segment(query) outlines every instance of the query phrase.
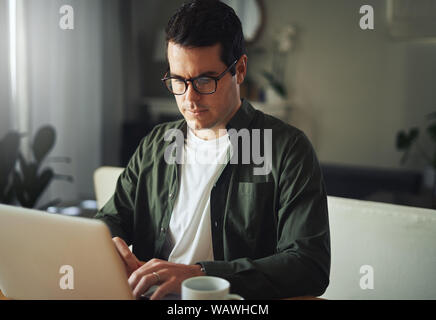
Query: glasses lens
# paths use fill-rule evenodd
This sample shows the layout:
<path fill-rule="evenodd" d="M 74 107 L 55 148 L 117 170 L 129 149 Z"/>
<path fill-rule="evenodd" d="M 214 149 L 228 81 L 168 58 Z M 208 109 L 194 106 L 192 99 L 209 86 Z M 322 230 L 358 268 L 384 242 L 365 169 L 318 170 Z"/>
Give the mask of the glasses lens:
<path fill-rule="evenodd" d="M 186 86 L 185 82 L 182 80 L 175 78 L 171 78 L 164 81 L 168 89 L 174 94 L 182 94 L 185 92 Z"/>
<path fill-rule="evenodd" d="M 199 93 L 207 94 L 215 92 L 216 88 L 216 83 L 215 79 L 207 77 L 202 77 L 200 78 L 199 78 L 194 81 L 194 85 Z"/>

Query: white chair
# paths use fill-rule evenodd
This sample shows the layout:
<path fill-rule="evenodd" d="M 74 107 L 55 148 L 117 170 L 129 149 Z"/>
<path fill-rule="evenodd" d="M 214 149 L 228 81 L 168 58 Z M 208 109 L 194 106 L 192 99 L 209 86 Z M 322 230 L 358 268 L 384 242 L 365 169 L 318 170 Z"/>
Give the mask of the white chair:
<path fill-rule="evenodd" d="M 329 217 L 331 237 L 331 269 L 330 284 L 322 298 L 330 299 L 436 299 L 436 210 L 333 197 L 328 197 Z"/>
<path fill-rule="evenodd" d="M 94 171 L 94 187 L 98 209 L 101 209 L 112 196 L 114 194 L 118 178 L 125 168 L 117 167 L 104 166 L 99 168 Z M 128 247 L 132 252 L 132 244 Z"/>
<path fill-rule="evenodd" d="M 93 180 L 94 178 L 94 187 L 95 193 L 98 209 L 101 209 L 114 193 L 116 187 L 116 183 L 118 178 L 124 169 L 125 168 L 104 166 L 95 170 Z"/>

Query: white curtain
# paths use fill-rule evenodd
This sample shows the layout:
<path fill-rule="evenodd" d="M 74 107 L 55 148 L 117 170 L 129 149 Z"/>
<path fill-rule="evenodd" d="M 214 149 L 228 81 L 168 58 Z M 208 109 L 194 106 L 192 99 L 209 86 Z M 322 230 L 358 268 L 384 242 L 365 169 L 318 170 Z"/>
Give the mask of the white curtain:
<path fill-rule="evenodd" d="M 70 175 L 75 179 L 73 183 L 58 180 L 54 180 L 38 205 L 56 198 L 64 200 L 87 199 L 94 197 L 92 179 L 93 171 L 102 164 L 102 147 L 103 103 L 107 103 L 107 97 L 103 97 L 103 92 L 107 92 L 105 81 L 112 81 L 104 78 L 104 65 L 120 65 L 119 52 L 108 55 L 112 61 L 104 58 L 104 42 L 107 35 L 104 29 L 104 21 L 112 23 L 111 31 L 118 22 L 117 11 L 117 1 L 89 0 L 41 0 L 35 1 L 17 0 L 7 0 L 10 4 L 14 2 L 17 6 L 17 27 L 24 32 L 17 31 L 18 80 L 17 95 L 20 102 L 11 105 L 11 113 L 9 117 L 13 123 L 11 127 L 33 134 L 43 125 L 50 124 L 56 129 L 57 137 L 56 144 L 49 157 L 69 157 L 72 163 L 56 163 L 48 162 L 44 164 L 53 168 L 57 174 Z M 64 14 L 59 10 L 66 3 L 74 9 L 74 30 L 63 30 L 58 23 Z M 117 104 L 121 105 L 121 99 L 115 99 Z M 120 43 L 115 38 L 115 44 Z M 109 14 L 114 17 L 105 17 Z"/>
<path fill-rule="evenodd" d="M 7 0 L 0 0 L 0 139 L 4 137 L 4 136 L 10 128 L 10 100 L 11 96 L 9 64 L 9 39 L 8 26 L 9 22 L 8 15 L 8 4 Z"/>

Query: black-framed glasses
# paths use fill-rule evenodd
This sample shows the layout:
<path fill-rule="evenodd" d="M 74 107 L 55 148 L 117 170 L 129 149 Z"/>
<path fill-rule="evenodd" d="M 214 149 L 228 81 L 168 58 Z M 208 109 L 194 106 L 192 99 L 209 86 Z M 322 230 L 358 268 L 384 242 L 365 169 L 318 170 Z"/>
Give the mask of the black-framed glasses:
<path fill-rule="evenodd" d="M 235 60 L 226 70 L 216 77 L 210 76 L 200 76 L 188 79 L 183 78 L 175 76 L 167 76 L 169 70 L 167 72 L 162 80 L 167 88 L 172 94 L 177 95 L 183 95 L 187 91 L 188 87 L 188 82 L 192 83 L 194 90 L 200 94 L 206 95 L 215 93 L 217 89 L 218 81 L 233 67 L 234 67 L 238 60 Z"/>

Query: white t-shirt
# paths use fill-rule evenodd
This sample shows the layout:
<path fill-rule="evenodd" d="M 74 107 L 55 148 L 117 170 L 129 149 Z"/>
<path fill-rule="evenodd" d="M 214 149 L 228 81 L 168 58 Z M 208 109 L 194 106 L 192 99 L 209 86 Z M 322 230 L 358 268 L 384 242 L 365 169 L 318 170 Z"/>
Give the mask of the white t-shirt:
<path fill-rule="evenodd" d="M 184 148 L 184 162 L 181 167 L 181 177 L 179 190 L 172 214 L 164 251 L 168 256 L 168 261 L 177 263 L 190 264 L 200 261 L 210 261 L 214 259 L 212 243 L 210 211 L 210 196 L 212 188 L 230 158 L 229 151 L 230 143 L 228 134 L 214 140 L 204 140 L 197 137 L 188 126 L 187 137 Z"/>

